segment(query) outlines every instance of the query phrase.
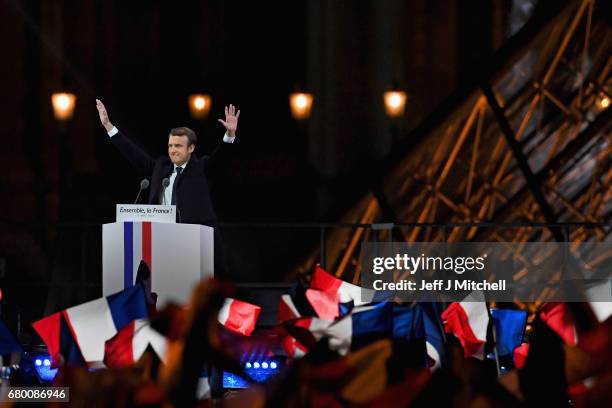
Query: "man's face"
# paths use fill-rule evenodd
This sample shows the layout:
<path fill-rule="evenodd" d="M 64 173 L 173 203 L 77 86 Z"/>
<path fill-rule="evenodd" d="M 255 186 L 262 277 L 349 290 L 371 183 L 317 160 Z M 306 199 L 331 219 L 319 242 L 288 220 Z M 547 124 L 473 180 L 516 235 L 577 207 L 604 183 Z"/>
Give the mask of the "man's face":
<path fill-rule="evenodd" d="M 195 145 L 188 145 L 188 136 L 180 136 L 170 135 L 168 142 L 168 152 L 170 160 L 177 166 L 184 164 L 190 157 L 191 153 L 194 151 Z"/>

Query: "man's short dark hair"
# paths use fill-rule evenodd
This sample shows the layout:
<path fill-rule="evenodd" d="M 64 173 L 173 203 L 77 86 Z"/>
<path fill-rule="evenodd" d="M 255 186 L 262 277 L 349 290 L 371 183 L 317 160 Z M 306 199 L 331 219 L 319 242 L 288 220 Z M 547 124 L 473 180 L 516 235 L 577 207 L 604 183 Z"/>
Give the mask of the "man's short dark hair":
<path fill-rule="evenodd" d="M 178 127 L 170 130 L 170 135 L 177 136 L 187 136 L 188 140 L 188 145 L 195 145 L 197 142 L 197 136 L 195 132 L 191 129 L 187 127 Z"/>

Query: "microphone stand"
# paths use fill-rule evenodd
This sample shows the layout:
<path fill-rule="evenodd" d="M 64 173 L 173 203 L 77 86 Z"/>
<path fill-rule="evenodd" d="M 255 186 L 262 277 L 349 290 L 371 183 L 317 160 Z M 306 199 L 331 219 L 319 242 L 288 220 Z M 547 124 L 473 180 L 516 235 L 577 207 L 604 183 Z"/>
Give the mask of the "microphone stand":
<path fill-rule="evenodd" d="M 138 193 L 134 202 L 134 204 L 137 204 L 139 198 L 143 190 L 148 188 L 149 186 L 149 180 L 147 179 L 143 179 L 140 184 L 140 187 Z"/>

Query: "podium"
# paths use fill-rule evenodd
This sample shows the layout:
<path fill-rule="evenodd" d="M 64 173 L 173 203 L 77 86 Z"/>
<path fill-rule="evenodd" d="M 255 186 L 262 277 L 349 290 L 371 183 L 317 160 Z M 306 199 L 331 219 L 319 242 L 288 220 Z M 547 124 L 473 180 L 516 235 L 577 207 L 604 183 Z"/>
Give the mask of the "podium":
<path fill-rule="evenodd" d="M 187 302 L 195 285 L 201 280 L 214 275 L 214 232 L 212 227 L 193 224 L 176 224 L 165 220 L 161 222 L 147 221 L 155 218 L 139 216 L 135 221 L 124 221 L 104 224 L 102 229 L 103 275 L 102 283 L 103 297 L 134 285 L 140 260 L 145 260 L 151 271 L 151 290 L 158 295 L 157 306 L 162 307 L 170 301 L 180 303 Z M 140 206 L 144 207 L 162 207 L 160 206 Z"/>

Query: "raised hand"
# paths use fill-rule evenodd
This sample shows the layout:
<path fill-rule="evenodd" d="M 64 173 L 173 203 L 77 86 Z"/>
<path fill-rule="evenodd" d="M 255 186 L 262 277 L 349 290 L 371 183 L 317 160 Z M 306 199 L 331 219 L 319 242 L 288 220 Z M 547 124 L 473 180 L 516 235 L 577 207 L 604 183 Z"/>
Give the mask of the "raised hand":
<path fill-rule="evenodd" d="M 103 103 L 98 99 L 96 99 L 96 107 L 98 111 L 100 119 L 100 120 L 102 124 L 108 132 L 113 129 L 113 125 L 110 121 L 107 111 Z"/>
<path fill-rule="evenodd" d="M 225 107 L 225 120 L 219 119 L 218 120 L 226 129 L 230 137 L 234 137 L 237 129 L 239 115 L 241 114 L 239 109 L 236 114 L 236 109 L 234 105 L 230 104 L 231 105 Z"/>

